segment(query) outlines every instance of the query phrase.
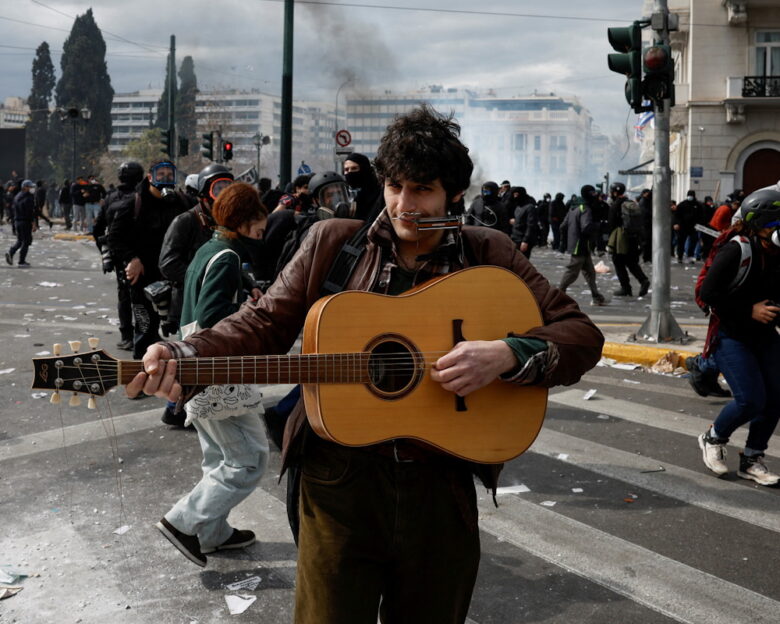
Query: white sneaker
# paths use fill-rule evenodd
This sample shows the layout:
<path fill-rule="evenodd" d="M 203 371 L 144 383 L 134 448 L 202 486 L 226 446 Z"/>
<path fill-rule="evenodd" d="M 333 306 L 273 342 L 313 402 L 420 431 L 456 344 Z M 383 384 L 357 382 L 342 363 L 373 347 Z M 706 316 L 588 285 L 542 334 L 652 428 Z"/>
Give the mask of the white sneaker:
<path fill-rule="evenodd" d="M 769 471 L 763 461 L 763 455 L 760 455 L 748 457 L 740 452 L 740 466 L 737 475 L 742 478 L 746 479 L 750 479 L 761 485 L 769 486 L 777 484 L 780 480 L 780 476 Z"/>
<path fill-rule="evenodd" d="M 726 443 L 717 443 L 709 435 L 709 431 L 698 436 L 699 445 L 702 451 L 702 455 L 705 466 L 716 475 L 721 476 L 728 472 L 728 468 L 725 462 L 726 456 Z"/>

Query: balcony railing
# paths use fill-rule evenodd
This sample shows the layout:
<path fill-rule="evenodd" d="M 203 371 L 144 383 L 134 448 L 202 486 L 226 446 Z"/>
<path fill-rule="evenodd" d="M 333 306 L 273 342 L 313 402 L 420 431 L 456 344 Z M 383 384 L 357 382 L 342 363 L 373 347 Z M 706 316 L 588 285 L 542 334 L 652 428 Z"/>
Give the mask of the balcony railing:
<path fill-rule="evenodd" d="M 780 76 L 745 76 L 743 81 L 742 92 L 742 97 L 780 97 Z"/>

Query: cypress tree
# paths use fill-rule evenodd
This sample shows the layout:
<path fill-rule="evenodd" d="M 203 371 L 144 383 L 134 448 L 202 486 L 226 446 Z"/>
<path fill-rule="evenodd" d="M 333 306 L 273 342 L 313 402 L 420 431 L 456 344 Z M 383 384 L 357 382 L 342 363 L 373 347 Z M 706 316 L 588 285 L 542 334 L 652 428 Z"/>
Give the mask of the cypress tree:
<path fill-rule="evenodd" d="M 172 81 L 170 75 L 170 52 L 167 57 L 166 66 L 166 75 L 164 88 L 157 106 L 157 117 L 155 126 L 164 130 L 168 128 L 169 123 L 168 118 L 168 107 L 169 89 L 172 82 L 173 90 L 174 106 L 176 106 L 178 97 L 178 90 L 175 74 Z"/>
<path fill-rule="evenodd" d="M 35 58 L 32 64 L 32 86 L 28 101 L 30 112 L 30 118 L 26 125 L 27 155 L 27 164 L 28 176 L 34 179 L 49 179 L 53 173 L 53 168 L 50 157 L 55 144 L 51 135 L 48 122 L 49 112 L 49 105 L 56 80 L 54 67 L 51 59 L 49 46 L 47 42 L 43 42 L 37 49 Z"/>
<path fill-rule="evenodd" d="M 195 140 L 197 128 L 196 106 L 197 80 L 194 69 L 194 61 L 190 55 L 183 58 L 178 74 L 180 86 L 176 103 L 176 117 L 179 137 L 189 139 L 191 148 L 196 144 Z"/>
<path fill-rule="evenodd" d="M 96 171 L 100 155 L 106 151 L 112 134 L 111 109 L 114 92 L 105 60 L 106 44 L 93 16 L 92 9 L 88 9 L 86 13 L 76 17 L 69 35 L 64 44 L 61 62 L 62 75 L 56 87 L 56 102 L 58 107 L 65 108 L 75 107 L 81 109 L 87 106 L 91 115 L 89 121 L 76 120 L 75 145 L 77 174 Z M 53 118 L 52 128 L 59 128 L 59 163 L 62 173 L 70 174 L 70 160 L 74 142 L 71 122 L 61 123 Z"/>

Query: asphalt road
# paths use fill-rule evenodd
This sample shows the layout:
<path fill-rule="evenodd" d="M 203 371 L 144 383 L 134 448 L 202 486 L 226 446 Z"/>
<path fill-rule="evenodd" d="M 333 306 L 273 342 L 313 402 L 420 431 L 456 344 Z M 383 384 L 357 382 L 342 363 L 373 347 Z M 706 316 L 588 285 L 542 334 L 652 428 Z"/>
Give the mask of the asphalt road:
<path fill-rule="evenodd" d="M 291 622 L 296 552 L 286 521 L 283 483 L 278 483 L 278 456 L 275 452 L 259 489 L 230 516 L 234 525 L 256 531 L 260 541 L 245 551 L 210 555 L 207 569 L 189 563 L 152 526 L 199 478 L 200 450 L 195 433 L 168 428 L 158 420 L 164 404 L 155 397 L 133 402 L 114 391 L 98 401 L 98 410 L 51 404 L 31 388 L 31 358 L 52 350 L 52 343 L 97 336 L 109 354 L 128 356 L 116 350 L 114 280 L 99 273 L 99 257 L 90 242 L 54 240 L 47 230 L 37 236 L 28 259 L 33 268 L 0 267 L 0 570 L 9 565 L 29 575 L 16 583 L 23 591 L 0 602 L 0 622 L 32 624 L 128 622 L 149 623 Z M 529 451 L 506 466 L 500 485 L 514 489 L 500 494 L 496 508 L 489 494 L 480 489 L 482 561 L 469 619 L 478 624 L 613 622 L 624 624 L 778 622 L 780 585 L 771 565 L 780 558 L 780 492 L 736 478 L 734 472 L 718 480 L 703 468 L 696 439 L 726 401 L 697 397 L 683 378 L 599 365 L 574 386 L 552 390 L 544 430 Z M 606 308 L 591 308 L 584 283 L 569 291 L 602 326 L 628 334 L 646 316 L 649 300 L 612 301 Z M 702 321 L 690 293 L 698 268 L 672 266 L 674 315 L 681 324 L 700 328 Z M 566 259 L 542 249 L 533 258 L 540 270 L 556 284 Z M 241 594 L 255 599 L 243 614 L 230 616 L 225 596 Z M 780 447 L 774 437 L 766 460 L 780 470 Z M 609 274 L 598 277 L 606 293 L 618 287 Z M 9 227 L 2 227 L 0 245 L 10 245 Z M 286 388 L 268 387 L 268 403 Z M 730 448 L 729 463 L 736 471 L 737 447 Z M 243 590 L 227 588 L 238 581 L 247 581 Z"/>

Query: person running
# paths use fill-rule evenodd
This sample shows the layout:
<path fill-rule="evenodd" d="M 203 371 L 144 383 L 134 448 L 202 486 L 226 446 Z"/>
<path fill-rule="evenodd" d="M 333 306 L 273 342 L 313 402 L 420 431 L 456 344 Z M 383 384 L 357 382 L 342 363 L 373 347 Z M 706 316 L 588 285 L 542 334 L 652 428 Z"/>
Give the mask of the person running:
<path fill-rule="evenodd" d="M 718 367 L 726 379 L 734 397 L 721 411 L 715 421 L 698 439 L 705 466 L 718 476 L 727 474 L 726 445 L 737 428 L 748 424 L 747 442 L 740 456 L 737 476 L 764 485 L 776 485 L 780 476 L 769 471 L 762 458 L 780 417 L 780 336 L 777 331 L 780 309 L 780 258 L 780 190 L 763 189 L 750 194 L 742 204 L 742 218 L 729 231 L 728 241 L 713 249 L 714 257 L 700 288 L 699 296 L 711 309 L 710 325 L 703 356 L 713 353 Z"/>

